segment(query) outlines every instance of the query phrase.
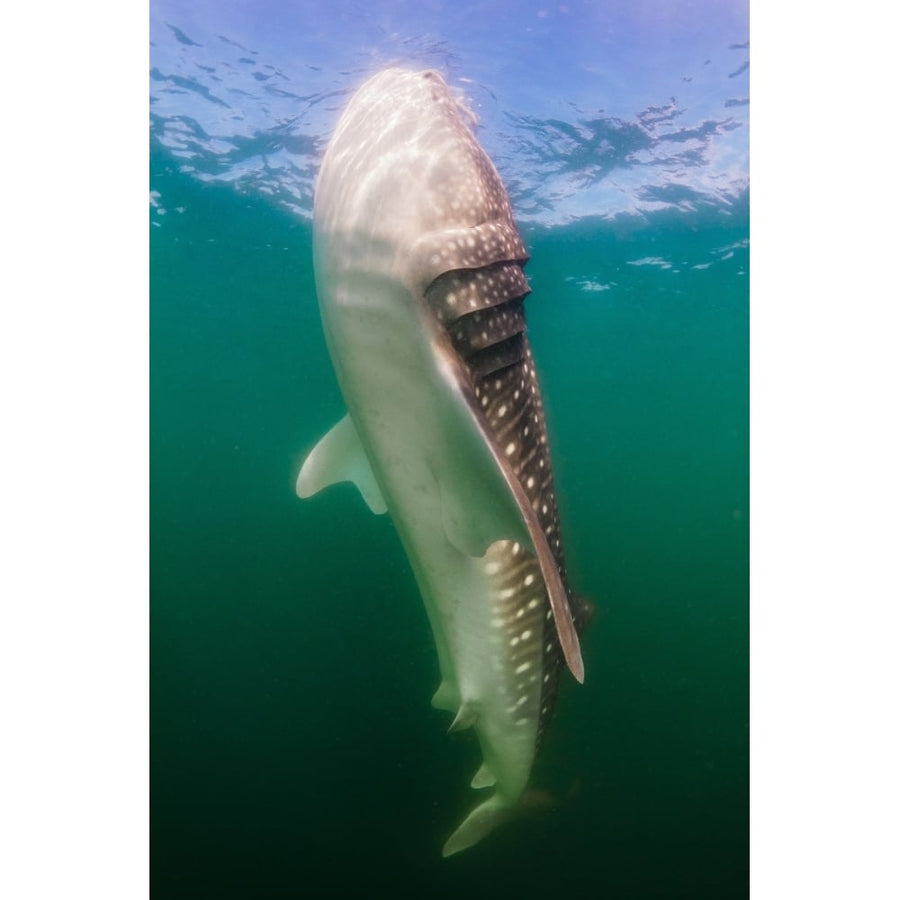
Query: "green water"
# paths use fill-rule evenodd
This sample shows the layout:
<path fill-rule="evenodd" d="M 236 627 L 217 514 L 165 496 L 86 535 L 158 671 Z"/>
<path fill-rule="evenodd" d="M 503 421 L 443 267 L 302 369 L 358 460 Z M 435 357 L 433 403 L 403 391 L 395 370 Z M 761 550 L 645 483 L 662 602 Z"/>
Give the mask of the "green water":
<path fill-rule="evenodd" d="M 446 736 L 448 717 L 428 704 L 438 679 L 435 654 L 409 566 L 387 517 L 373 517 L 346 484 L 300 503 L 292 487 L 301 458 L 343 411 L 320 331 L 311 266 L 311 227 L 264 201 L 186 179 L 156 155 L 151 179 L 168 212 L 151 216 L 151 727 L 152 878 L 155 897 L 451 896 L 476 897 L 732 898 L 746 896 L 748 877 L 748 231 L 746 208 L 727 218 L 680 217 L 617 227 L 601 222 L 525 232 L 533 292 L 526 309 L 546 405 L 572 584 L 595 602 L 598 613 L 585 639 L 586 685 L 566 684 L 533 780 L 562 799 L 554 811 L 514 824 L 457 858 L 440 860 L 440 845 L 476 799 L 467 786 L 480 757 L 470 734 Z"/>

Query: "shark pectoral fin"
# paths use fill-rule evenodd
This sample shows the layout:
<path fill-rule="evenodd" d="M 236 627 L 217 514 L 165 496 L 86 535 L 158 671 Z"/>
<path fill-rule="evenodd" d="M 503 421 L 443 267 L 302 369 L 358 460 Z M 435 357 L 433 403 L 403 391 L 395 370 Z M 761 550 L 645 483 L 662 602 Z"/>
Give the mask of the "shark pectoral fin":
<path fill-rule="evenodd" d="M 310 497 L 332 484 L 344 481 L 352 482 L 357 486 L 365 501 L 373 513 L 382 514 L 388 511 L 367 456 L 360 441 L 355 427 L 348 414 L 344 416 L 317 444 L 303 463 L 296 482 L 296 493 L 301 498 Z"/>
<path fill-rule="evenodd" d="M 450 424 L 441 445 L 445 457 L 431 469 L 439 485 L 443 529 L 448 539 L 461 553 L 479 557 L 497 540 L 516 540 L 534 552 L 539 562 L 564 657 L 571 672 L 579 683 L 584 682 L 584 665 L 568 599 L 555 559 L 531 503 L 508 459 L 508 451 L 497 444 L 479 407 L 466 371 L 449 345 L 449 337 L 434 335 L 435 352 L 445 389 L 444 401 L 447 412 L 444 420 Z"/>
<path fill-rule="evenodd" d="M 442 854 L 445 858 L 468 848 L 479 842 L 496 827 L 510 817 L 510 809 L 498 794 L 494 795 L 475 808 L 449 838 L 443 848 Z"/>

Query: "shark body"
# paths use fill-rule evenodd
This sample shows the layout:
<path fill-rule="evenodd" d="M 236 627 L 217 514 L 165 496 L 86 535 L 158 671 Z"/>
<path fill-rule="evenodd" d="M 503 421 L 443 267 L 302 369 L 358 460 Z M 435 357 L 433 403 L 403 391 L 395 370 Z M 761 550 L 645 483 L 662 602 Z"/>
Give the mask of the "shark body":
<path fill-rule="evenodd" d="M 516 807 L 528 782 L 534 757 L 554 705 L 560 669 L 566 663 L 579 682 L 584 676 L 578 633 L 589 618 L 588 606 L 568 590 L 541 397 L 525 328 L 523 301 L 529 289 L 523 269 L 527 256 L 498 173 L 471 131 L 471 116 L 436 73 L 388 69 L 374 76 L 350 99 L 326 151 L 317 183 L 314 216 L 314 263 L 324 332 L 348 413 L 309 454 L 298 476 L 297 493 L 304 498 L 339 480 L 355 481 L 373 513 L 389 512 L 413 568 L 433 633 L 442 678 L 432 703 L 454 715 L 451 729 L 474 727 L 484 758 L 472 781 L 473 789 L 493 789 L 447 840 L 444 856 L 475 844 Z"/>

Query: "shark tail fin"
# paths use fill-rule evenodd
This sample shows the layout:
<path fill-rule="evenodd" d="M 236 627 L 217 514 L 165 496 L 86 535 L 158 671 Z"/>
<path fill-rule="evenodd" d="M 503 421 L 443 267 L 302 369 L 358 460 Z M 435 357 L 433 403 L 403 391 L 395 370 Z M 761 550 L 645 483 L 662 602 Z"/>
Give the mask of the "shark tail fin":
<path fill-rule="evenodd" d="M 475 808 L 453 833 L 444 845 L 442 854 L 445 858 L 468 848 L 479 842 L 499 825 L 507 821 L 511 815 L 510 806 L 496 793 Z"/>

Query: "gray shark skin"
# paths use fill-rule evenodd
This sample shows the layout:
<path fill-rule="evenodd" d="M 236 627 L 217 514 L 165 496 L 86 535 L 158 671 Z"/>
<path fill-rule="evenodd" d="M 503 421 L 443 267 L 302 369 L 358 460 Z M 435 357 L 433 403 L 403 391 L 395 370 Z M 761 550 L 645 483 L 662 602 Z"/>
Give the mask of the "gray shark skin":
<path fill-rule="evenodd" d="M 493 789 L 447 840 L 445 857 L 475 844 L 516 808 L 527 786 L 535 754 L 554 707 L 560 670 L 566 663 L 579 683 L 585 678 L 578 636 L 589 618 L 589 607 L 568 589 L 541 397 L 525 328 L 523 301 L 530 289 L 522 268 L 528 259 L 498 173 L 470 130 L 471 115 L 436 73 L 388 69 L 374 76 L 350 99 L 324 156 L 316 188 L 314 219 L 315 276 L 325 337 L 348 413 L 309 454 L 297 478 L 297 495 L 307 498 L 335 481 L 354 481 L 373 513 L 389 512 L 411 564 L 424 601 L 437 650 L 441 680 L 432 704 L 455 715 L 450 729 L 475 728 L 484 761 L 471 783 L 476 790 Z"/>

